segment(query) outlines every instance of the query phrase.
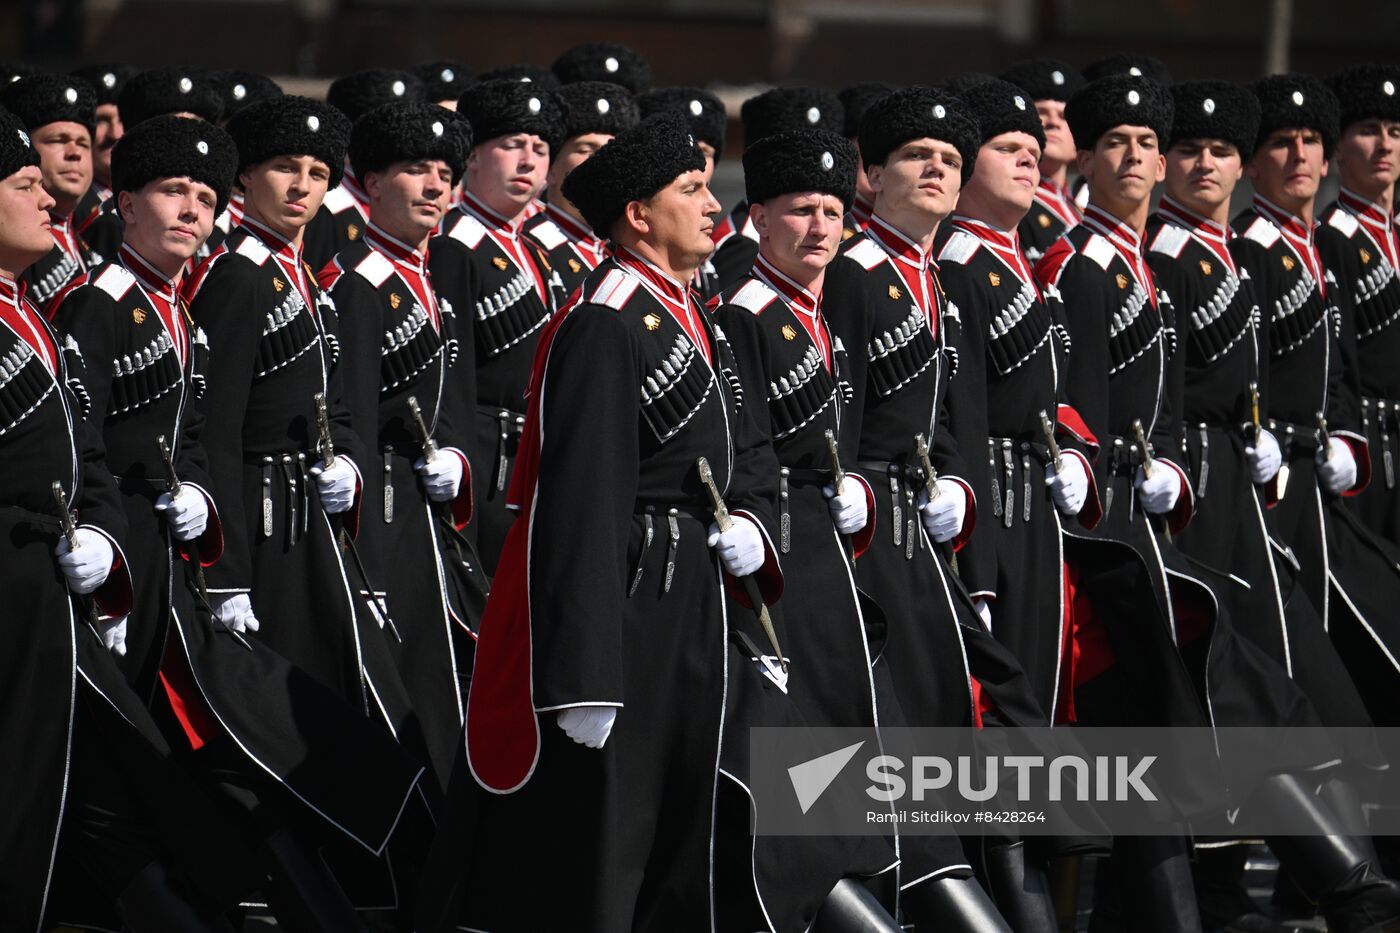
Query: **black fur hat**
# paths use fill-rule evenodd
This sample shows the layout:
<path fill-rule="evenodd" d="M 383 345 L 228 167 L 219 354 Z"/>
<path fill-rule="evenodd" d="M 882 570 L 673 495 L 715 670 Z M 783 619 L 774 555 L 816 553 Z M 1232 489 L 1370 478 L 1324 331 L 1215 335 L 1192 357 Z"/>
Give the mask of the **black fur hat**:
<path fill-rule="evenodd" d="M 954 75 L 943 81 L 941 87 L 961 97 L 967 91 L 979 85 L 995 80 L 995 76 L 985 72 L 977 71 L 966 71 Z"/>
<path fill-rule="evenodd" d="M 454 185 L 461 177 L 471 143 L 471 128 L 466 118 L 436 104 L 416 101 L 386 104 L 372 110 L 354 123 L 348 148 L 349 160 L 357 178 L 364 179 L 366 172 L 379 172 L 396 162 L 429 159 L 445 161 L 450 168 Z"/>
<path fill-rule="evenodd" d="M 1006 132 L 1021 132 L 1033 136 L 1043 150 L 1046 143 L 1045 133 L 1029 92 L 1014 84 L 994 78 L 968 87 L 959 95 L 969 108 L 981 129 L 980 142 L 984 143 L 994 137 Z"/>
<path fill-rule="evenodd" d="M 124 126 L 132 127 L 151 117 L 167 114 L 188 112 L 210 122 L 217 122 L 222 115 L 223 101 L 221 90 L 209 73 L 201 69 L 168 67 L 162 67 L 144 71 L 131 77 L 120 92 L 117 102 Z"/>
<path fill-rule="evenodd" d="M 1260 104 L 1260 121 L 1255 146 L 1256 150 L 1273 132 L 1282 129 L 1311 129 L 1317 131 L 1322 139 L 1325 156 L 1329 158 L 1340 134 L 1340 105 L 1336 96 L 1326 83 L 1309 75 L 1297 73 L 1270 75 L 1254 83 L 1253 90 Z"/>
<path fill-rule="evenodd" d="M 24 126 L 17 117 L 7 111 L 0 109 L 0 179 L 7 178 L 28 166 L 40 166 L 40 159 Z"/>
<path fill-rule="evenodd" d="M 741 107 L 741 121 L 743 126 L 745 147 L 767 136 L 796 129 L 817 129 L 840 133 L 844 127 L 844 112 L 839 97 L 829 90 L 813 87 L 786 87 L 772 89 L 744 101 Z"/>
<path fill-rule="evenodd" d="M 71 74 L 86 81 L 94 87 L 97 105 L 116 104 L 120 93 L 128 80 L 138 73 L 138 69 L 131 65 L 111 63 L 87 66 L 74 69 Z"/>
<path fill-rule="evenodd" d="M 838 133 L 819 130 L 794 130 L 765 137 L 746 149 L 742 157 L 747 202 L 751 204 L 761 203 L 780 195 L 803 192 L 820 192 L 834 195 L 848 211 L 854 195 L 857 165 L 856 151 L 846 138 Z"/>
<path fill-rule="evenodd" d="M 678 86 L 650 91 L 636 97 L 641 117 L 645 119 L 657 113 L 669 112 L 678 114 L 687 120 L 696 139 L 710 145 L 715 151 L 715 160 L 721 158 L 724 147 L 728 119 L 724 104 L 719 98 L 707 91 L 693 87 Z"/>
<path fill-rule="evenodd" d="M 223 119 L 227 120 L 244 108 L 258 101 L 282 96 L 284 91 L 277 83 L 267 76 L 258 73 L 236 70 L 229 70 L 214 73 L 214 77 L 221 86 L 224 104 Z"/>
<path fill-rule="evenodd" d="M 1148 78 L 1134 75 L 1119 74 L 1091 81 L 1073 96 L 1066 106 L 1065 115 L 1078 150 L 1093 150 L 1104 133 L 1118 125 L 1140 126 L 1152 129 L 1157 134 L 1159 146 L 1165 149 L 1166 141 L 1170 138 L 1174 105 L 1171 93 L 1166 86 Z"/>
<path fill-rule="evenodd" d="M 855 139 L 858 135 L 860 123 L 866 111 L 873 103 L 897 89 L 896 85 L 880 81 L 867 81 L 849 85 L 837 93 L 843 108 L 843 126 L 842 133 L 849 139 Z"/>
<path fill-rule="evenodd" d="M 352 123 L 371 110 L 388 103 L 422 100 L 423 82 L 411 72 L 395 69 L 368 69 L 341 77 L 332 82 L 327 91 L 326 100 L 347 116 Z"/>
<path fill-rule="evenodd" d="M 486 71 L 477 76 L 475 83 L 479 84 L 502 80 L 508 80 L 533 83 L 546 90 L 557 91 L 560 86 L 559 79 L 547 68 L 530 64 L 511 64 Z"/>
<path fill-rule="evenodd" d="M 114 193 L 138 191 L 151 181 L 167 178 L 188 177 L 213 189 L 217 197 L 216 216 L 224 210 L 238 166 L 238 149 L 229 134 L 215 125 L 172 115 L 164 115 L 141 122 L 116 143 L 112 157 L 112 185 Z"/>
<path fill-rule="evenodd" d="M 1229 81 L 1202 80 L 1176 83 L 1171 89 L 1174 105 L 1172 128 L 1165 150 L 1181 140 L 1210 139 L 1224 140 L 1237 148 L 1242 159 L 1247 160 L 1253 152 L 1260 118 L 1259 99 L 1247 88 Z"/>
<path fill-rule="evenodd" d="M 583 81 L 563 85 L 558 94 L 564 106 L 564 130 L 562 138 L 566 140 L 581 135 L 596 133 L 614 136 L 640 122 L 639 111 L 633 95 L 622 86 L 600 81 Z"/>
<path fill-rule="evenodd" d="M 1400 122 L 1400 66 L 1369 63 L 1351 65 L 1330 77 L 1329 83 L 1340 104 L 1339 130 L 1344 130 L 1353 123 L 1363 120 L 1373 119 Z"/>
<path fill-rule="evenodd" d="M 86 127 L 91 135 L 95 127 L 96 94 L 89 83 L 77 77 L 41 73 L 22 78 L 0 88 L 0 104 L 19 118 L 31 132 L 47 124 L 58 122 L 76 123 Z"/>
<path fill-rule="evenodd" d="M 862 121 L 859 134 L 860 153 L 866 166 L 882 165 L 891 153 L 910 140 L 931 138 L 952 144 L 962 156 L 961 177 L 964 184 L 971 177 L 977 152 L 980 147 L 981 131 L 975 117 L 962 99 L 944 90 L 920 85 L 916 85 L 893 92 L 871 106 Z"/>
<path fill-rule="evenodd" d="M 413 71 L 423 84 L 422 96 L 425 101 L 433 103 L 450 100 L 455 102 L 461 94 L 474 80 L 473 72 L 462 63 L 450 60 L 439 60 L 418 65 Z"/>
<path fill-rule="evenodd" d="M 1130 75 L 1144 78 L 1165 85 L 1172 83 L 1170 71 L 1162 61 L 1154 56 L 1142 54 L 1123 53 L 1100 58 L 1090 63 L 1082 69 L 1084 80 L 1090 82 L 1106 77 L 1120 75 Z"/>
<path fill-rule="evenodd" d="M 563 195 L 578 208 L 597 235 L 609 239 L 614 224 L 623 214 L 629 203 L 652 197 L 686 172 L 704 170 L 705 161 L 687 121 L 673 113 L 660 113 L 620 134 L 566 176 L 562 184 Z"/>
<path fill-rule="evenodd" d="M 1045 58 L 1022 61 L 1014 64 L 1001 75 L 1001 79 L 1018 86 L 1030 94 L 1033 101 L 1048 100 L 1067 102 L 1086 82 L 1083 75 L 1076 69 L 1058 60 Z"/>
<path fill-rule="evenodd" d="M 290 155 L 310 155 L 330 168 L 330 188 L 340 184 L 351 127 L 350 122 L 340 110 L 327 103 L 299 96 L 287 95 L 282 97 L 261 101 L 241 110 L 229 123 L 227 129 L 237 146 L 239 154 L 238 172 L 277 156 Z"/>
<path fill-rule="evenodd" d="M 624 45 L 605 42 L 592 42 L 576 46 L 563 53 L 552 63 L 551 70 L 562 86 L 582 81 L 597 81 L 617 84 L 636 94 L 646 91 L 652 83 L 652 72 L 646 61 L 634 50 Z"/>
<path fill-rule="evenodd" d="M 458 111 L 468 119 L 473 131 L 475 145 L 492 139 L 517 133 L 529 133 L 540 137 L 548 143 L 552 153 L 563 142 L 564 114 L 562 101 L 557 93 L 545 89 L 537 83 L 502 79 L 471 85 L 458 100 Z"/>

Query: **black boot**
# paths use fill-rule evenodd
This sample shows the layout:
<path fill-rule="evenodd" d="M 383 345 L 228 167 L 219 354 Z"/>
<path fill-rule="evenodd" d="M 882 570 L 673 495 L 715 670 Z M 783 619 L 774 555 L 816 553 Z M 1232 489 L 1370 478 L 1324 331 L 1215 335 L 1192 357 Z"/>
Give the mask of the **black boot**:
<path fill-rule="evenodd" d="M 854 879 L 842 878 L 832 889 L 824 901 L 810 929 L 812 933 L 901 933 L 901 928 L 870 890 Z"/>
<path fill-rule="evenodd" d="M 1197 849 L 1192 869 L 1198 906 L 1203 927 L 1208 931 L 1224 933 L 1288 933 L 1288 929 L 1265 915 L 1249 895 L 1244 885 L 1244 873 L 1250 850 L 1247 843 Z"/>
<path fill-rule="evenodd" d="M 1322 800 L 1293 775 L 1275 775 L 1262 784 L 1257 798 L 1267 807 L 1288 807 L 1295 818 L 1306 818 L 1317 827 L 1318 835 L 1273 837 L 1267 842 L 1309 899 L 1318 903 L 1330 933 L 1397 933 L 1400 929 L 1400 885 L 1380 874 L 1375 862 L 1374 850 L 1345 833 L 1345 828 Z"/>
<path fill-rule="evenodd" d="M 170 885 L 163 865 L 159 862 L 150 862 L 131 880 L 118 898 L 117 904 L 126 926 L 134 933 L 170 933 L 177 930 L 183 933 L 233 933 L 233 928 L 225 918 L 203 916 L 180 894 Z"/>
<path fill-rule="evenodd" d="M 308 853 L 287 831 L 278 831 L 265 840 L 266 849 L 271 857 L 269 865 L 270 879 L 265 891 L 269 904 L 281 927 L 291 933 L 363 933 L 364 926 L 348 899 L 324 864 L 314 854 Z"/>
<path fill-rule="evenodd" d="M 905 918 L 914 925 L 914 933 L 1012 933 L 1011 929 L 998 911 L 985 891 L 974 878 L 943 877 L 922 882 L 902 893 Z"/>
<path fill-rule="evenodd" d="M 1015 933 L 1057 933 L 1058 925 L 1046 875 L 1040 866 L 1027 864 L 1024 841 L 990 847 L 984 852 L 983 863 L 993 902 Z"/>
<path fill-rule="evenodd" d="M 1184 838 L 1177 836 L 1136 836 L 1115 839 L 1113 859 L 1120 886 L 1119 896 L 1128 928 L 1146 933 L 1201 933 L 1202 929 L 1195 894 L 1187 845 Z"/>

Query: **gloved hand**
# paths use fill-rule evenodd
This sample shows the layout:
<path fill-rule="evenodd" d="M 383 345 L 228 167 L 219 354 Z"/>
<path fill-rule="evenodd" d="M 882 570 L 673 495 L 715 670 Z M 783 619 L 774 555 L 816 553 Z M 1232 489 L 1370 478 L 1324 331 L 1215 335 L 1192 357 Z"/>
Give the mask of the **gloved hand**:
<path fill-rule="evenodd" d="M 758 570 L 764 564 L 765 550 L 763 536 L 753 522 L 743 516 L 732 515 L 733 524 L 727 532 L 721 533 L 717 524 L 711 523 L 706 544 L 716 549 L 726 570 L 732 575 L 738 577 L 746 576 Z"/>
<path fill-rule="evenodd" d="M 1150 477 L 1146 476 L 1141 466 L 1138 469 L 1135 484 L 1141 502 L 1145 511 L 1152 514 L 1162 514 L 1169 513 L 1177 503 L 1180 493 L 1180 476 L 1175 470 L 1163 463 L 1154 464 Z"/>
<path fill-rule="evenodd" d="M 353 503 L 356 485 L 356 472 L 345 457 L 336 457 L 331 468 L 327 469 L 323 460 L 311 468 L 309 472 L 316 478 L 322 505 L 327 514 L 337 514 L 347 511 Z"/>
<path fill-rule="evenodd" d="M 214 621 L 227 630 L 239 633 L 254 632 L 260 628 L 259 620 L 254 615 L 249 596 L 245 593 L 223 594 L 211 594 L 210 598 Z"/>
<path fill-rule="evenodd" d="M 1279 471 L 1282 461 L 1281 450 L 1275 437 L 1268 431 L 1261 428 L 1258 441 L 1252 446 L 1246 445 L 1245 449 L 1252 480 L 1255 484 L 1267 483 Z"/>
<path fill-rule="evenodd" d="M 967 505 L 966 493 L 961 485 L 951 480 L 941 479 L 937 480 L 940 496 L 930 501 L 925 490 L 920 492 L 919 501 L 920 516 L 925 531 L 934 542 L 943 543 L 952 539 L 961 531 L 965 520 Z"/>
<path fill-rule="evenodd" d="M 127 655 L 126 640 L 129 616 L 124 615 L 118 619 L 101 622 L 97 625 L 98 634 L 104 646 L 118 656 L 123 656 Z"/>
<path fill-rule="evenodd" d="M 978 597 L 973 600 L 974 609 L 989 633 L 991 631 L 992 619 L 992 615 L 989 603 L 985 598 Z"/>
<path fill-rule="evenodd" d="M 196 539 L 206 531 L 208 516 L 208 509 L 203 495 L 196 490 L 182 485 L 178 495 L 172 497 L 169 492 L 165 492 L 158 498 L 154 507 L 157 512 L 164 515 L 175 538 L 180 541 L 188 541 Z"/>
<path fill-rule="evenodd" d="M 1083 461 L 1077 456 L 1065 454 L 1061 458 L 1062 470 L 1057 473 L 1052 462 L 1046 465 L 1045 482 L 1051 493 L 1052 499 L 1059 511 L 1068 516 L 1078 515 L 1087 500 L 1089 488 L 1089 479 Z"/>
<path fill-rule="evenodd" d="M 574 741 L 590 748 L 599 749 L 605 744 L 615 723 L 617 708 L 600 706 L 570 707 L 560 711 L 557 720 L 559 727 Z"/>
<path fill-rule="evenodd" d="M 78 594 L 83 595 L 93 592 L 106 580 L 113 564 L 114 554 L 112 546 L 106 537 L 88 528 L 78 527 L 76 531 L 77 549 L 71 550 L 67 536 L 61 536 L 55 549 L 58 565 L 66 578 L 69 589 Z"/>
<path fill-rule="evenodd" d="M 859 482 L 847 479 L 842 496 L 836 496 L 833 484 L 823 486 L 822 493 L 827 499 L 832 519 L 838 532 L 843 535 L 854 534 L 864 528 L 868 519 L 867 503 L 864 488 Z"/>
<path fill-rule="evenodd" d="M 1329 437 L 1327 449 L 1319 448 L 1316 458 L 1318 465 L 1318 476 L 1324 488 L 1333 495 L 1337 495 L 1350 489 L 1355 485 L 1358 473 L 1356 461 L 1349 445 L 1339 438 Z M 1325 453 L 1328 449 L 1331 453 L 1330 459 Z"/>
<path fill-rule="evenodd" d="M 428 497 L 435 502 L 452 501 L 458 494 L 463 478 L 463 461 L 454 453 L 438 452 L 430 463 L 423 456 L 414 462 L 414 468 L 422 479 Z"/>

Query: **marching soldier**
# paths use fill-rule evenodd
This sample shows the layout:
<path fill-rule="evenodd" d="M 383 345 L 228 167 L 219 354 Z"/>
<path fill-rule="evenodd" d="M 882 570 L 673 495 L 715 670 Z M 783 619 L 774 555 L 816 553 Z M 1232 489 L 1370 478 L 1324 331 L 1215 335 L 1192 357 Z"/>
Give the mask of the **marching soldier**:
<path fill-rule="evenodd" d="M 652 82 L 652 73 L 649 65 L 636 51 L 624 45 L 605 42 L 590 42 L 573 47 L 560 55 L 552 64 L 550 69 L 561 87 L 578 82 L 603 82 L 619 85 L 635 96 L 648 90 Z"/>
<path fill-rule="evenodd" d="M 459 102 L 459 112 L 469 120 L 474 137 L 467 164 L 467 178 L 463 200 L 442 223 L 442 233 L 432 241 L 430 265 L 438 294 L 470 318 L 472 326 L 463 328 L 462 351 L 476 373 L 474 385 L 466 389 L 466 411 L 475 411 L 471 421 L 461 426 L 470 435 L 469 461 L 482 465 L 476 491 L 479 553 L 488 574 L 492 574 L 514 515 L 507 507 L 507 492 L 524 422 L 524 395 L 539 333 L 556 304 L 556 275 L 540 247 L 521 233 L 532 205 L 545 184 L 551 154 L 560 143 L 564 117 L 560 98 L 533 82 L 498 80 L 471 86 Z"/>
<path fill-rule="evenodd" d="M 524 226 L 524 233 L 545 251 L 549 264 L 562 280 L 562 293 L 570 296 L 583 281 L 606 257 L 606 243 L 593 233 L 579 211 L 562 192 L 562 180 L 575 168 L 620 132 L 635 126 L 640 119 L 635 101 L 624 87 L 603 82 L 583 81 L 564 85 L 559 92 L 565 112 L 563 140 L 557 150 L 551 149 L 551 160 L 546 184 L 549 194 L 544 211 L 529 219 Z"/>
<path fill-rule="evenodd" d="M 360 118 L 352 133 L 348 156 L 370 199 L 370 222 L 363 238 L 344 249 L 320 276 L 335 304 L 341 340 L 343 382 L 351 421 L 373 462 L 359 547 L 371 575 L 386 591 L 370 600 L 369 609 L 386 613 L 394 629 L 388 642 L 423 729 L 437 777 L 445 788 L 460 741 L 465 683 L 471 664 L 471 633 L 479 621 L 480 607 L 466 603 L 462 592 L 475 584 L 464 572 L 458 537 L 472 517 L 472 473 L 465 451 L 473 413 L 460 405 L 463 383 L 471 378 L 470 361 L 460 358 L 455 308 L 437 296 L 427 265 L 427 242 L 447 208 L 447 197 L 462 173 L 471 130 L 450 111 L 424 102 L 383 105 Z"/>
<path fill-rule="evenodd" d="M 97 254 L 106 257 L 115 256 L 121 237 L 112 235 L 94 222 L 101 214 L 100 208 L 111 196 L 111 171 L 110 164 L 112 149 L 125 132 L 117 101 L 125 82 L 138 72 L 130 65 L 108 64 L 75 69 L 72 74 L 90 84 L 96 91 L 95 123 L 92 140 L 93 182 L 88 193 L 76 210 L 78 233 Z"/>
<path fill-rule="evenodd" d="M 1018 226 L 1019 239 L 1027 261 L 1034 265 L 1060 236 L 1079 223 L 1082 208 L 1075 201 L 1068 184 L 1068 169 L 1075 162 L 1076 146 L 1064 114 L 1065 103 L 1084 85 L 1084 79 L 1075 69 L 1057 60 L 1041 59 L 1018 63 L 1002 74 L 1003 79 L 1022 88 L 1032 99 L 1046 138 L 1039 166 L 1040 181 L 1036 188 L 1033 204 Z"/>
<path fill-rule="evenodd" d="M 869 107 L 874 103 L 896 89 L 894 85 L 885 82 L 871 81 L 848 85 L 837 94 L 843 109 L 844 136 L 857 147 L 860 123 Z M 873 210 L 874 192 L 870 187 L 863 164 L 858 164 L 855 193 L 845 227 L 849 236 L 862 231 L 868 226 L 870 216 Z"/>
<path fill-rule="evenodd" d="M 92 251 L 77 232 L 75 212 L 89 190 L 93 178 L 92 135 L 95 124 L 95 95 L 90 85 L 76 78 L 38 73 L 8 85 L 0 96 L 0 103 L 23 121 L 41 158 L 45 189 L 56 202 L 50 211 L 51 233 L 54 243 L 50 253 L 23 273 L 30 299 L 47 313 L 49 304 L 65 287 L 103 258 Z"/>
<path fill-rule="evenodd" d="M 423 89 L 421 93 L 422 99 L 455 112 L 459 97 L 474 80 L 473 72 L 465 65 L 460 62 L 449 60 L 439 60 L 422 64 L 413 70 L 414 75 L 422 82 Z"/>
<path fill-rule="evenodd" d="M 467 747 L 472 776 L 484 787 L 471 859 L 463 866 L 467 926 L 495 930 L 713 929 L 711 853 L 729 658 L 725 592 L 750 577 L 746 602 L 775 600 L 783 582 L 769 530 L 777 465 L 738 397 L 734 358 L 687 285 L 711 247 L 709 215 L 720 209 L 703 182 L 704 158 L 680 119 L 660 115 L 617 137 L 566 178 L 563 192 L 613 245 L 612 255 L 586 280 L 579 300 L 553 319 L 541 342 L 530 386 L 528 424 L 510 496 L 521 517 L 511 528 L 482 627 L 468 708 Z M 704 483 L 729 506 L 722 531 Z M 617 569 L 637 566 L 635 590 Z M 548 878 L 549 898 L 537 897 L 539 877 Z M 645 532 L 661 523 L 661 542 Z"/>
<path fill-rule="evenodd" d="M 1400 546 L 1400 493 L 1396 492 L 1396 445 L 1400 443 L 1400 387 L 1392 373 L 1395 356 L 1393 323 L 1400 314 L 1400 242 L 1394 221 L 1394 187 L 1400 172 L 1400 69 L 1391 66 L 1357 65 L 1338 73 L 1330 82 L 1341 103 L 1341 135 L 1335 151 L 1335 165 L 1341 174 L 1341 189 L 1337 201 L 1321 214 L 1317 240 L 1325 265 L 1336 274 L 1340 294 L 1346 299 L 1354 324 L 1360 385 L 1362 434 L 1372 450 L 1380 451 L 1381 474 L 1347 504 L 1372 532 Z"/>

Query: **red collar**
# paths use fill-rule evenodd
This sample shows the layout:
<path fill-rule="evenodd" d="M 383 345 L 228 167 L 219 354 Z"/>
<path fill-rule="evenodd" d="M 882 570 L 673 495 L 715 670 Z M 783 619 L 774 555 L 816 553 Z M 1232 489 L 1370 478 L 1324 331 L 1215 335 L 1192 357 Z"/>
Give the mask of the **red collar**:
<path fill-rule="evenodd" d="M 816 317 L 820 302 L 820 296 L 801 286 L 780 270 L 760 253 L 756 260 L 752 271 L 755 276 L 781 295 L 788 305 L 805 316 Z"/>
<path fill-rule="evenodd" d="M 867 234 L 888 253 L 894 258 L 908 265 L 922 269 L 928 269 L 933 263 L 933 259 L 931 247 L 927 249 L 877 215 L 872 215 Z"/>
<path fill-rule="evenodd" d="M 1019 241 L 1019 234 L 1015 228 L 1009 231 L 1000 230 L 978 219 L 955 214 L 951 222 L 955 228 L 975 237 L 986 246 L 1027 285 L 1035 286 L 1032 272 L 1024 257 Z"/>
<path fill-rule="evenodd" d="M 1156 308 L 1156 296 L 1150 271 L 1143 258 L 1143 241 L 1138 233 L 1113 215 L 1093 204 L 1089 204 L 1085 209 L 1082 225 L 1108 240 L 1131 270 L 1139 286 L 1143 289 L 1152 305 Z"/>
<path fill-rule="evenodd" d="M 1162 219 L 1185 229 L 1200 242 L 1212 251 L 1232 274 L 1238 274 L 1237 269 L 1227 245 L 1234 233 L 1229 226 L 1200 216 L 1170 197 L 1164 195 L 1159 205 L 1158 214 Z"/>
<path fill-rule="evenodd" d="M 367 226 L 365 237 L 370 246 L 397 262 L 419 269 L 425 268 L 428 261 L 428 251 L 426 247 L 420 251 L 401 240 L 389 234 L 371 220 Z"/>
<path fill-rule="evenodd" d="M 850 212 L 858 227 L 863 230 L 867 228 L 873 215 L 874 204 L 857 196 L 853 198 Z"/>
<path fill-rule="evenodd" d="M 229 214 L 232 221 L 232 226 L 237 226 L 241 224 L 245 215 L 245 197 L 242 191 L 232 191 L 230 195 L 227 208 L 226 209 Z"/>
<path fill-rule="evenodd" d="M 1035 200 L 1065 223 L 1067 228 L 1072 228 L 1080 222 L 1081 214 L 1067 187 L 1060 186 L 1049 180 L 1040 180 L 1034 194 Z"/>
<path fill-rule="evenodd" d="M 117 259 L 123 266 L 135 276 L 143 289 L 148 292 L 157 292 L 164 300 L 174 303 L 179 283 L 164 275 L 127 244 L 123 243 L 119 248 Z"/>
<path fill-rule="evenodd" d="M 261 222 L 249 216 L 245 216 L 241 226 L 258 239 L 284 264 L 300 265 L 302 254 L 302 244 L 294 244 Z"/>
<path fill-rule="evenodd" d="M 571 241 L 581 241 L 589 245 L 599 240 L 587 225 L 566 211 L 550 202 L 546 202 L 544 212 L 552 222 L 556 224 L 566 235 Z"/>
<path fill-rule="evenodd" d="M 1358 219 L 1376 244 L 1380 247 L 1390 265 L 1394 269 L 1400 268 L 1400 238 L 1397 234 L 1394 216 L 1388 213 L 1376 204 L 1343 187 L 1340 191 L 1337 204 Z"/>
<path fill-rule="evenodd" d="M 464 189 L 459 209 L 475 218 L 490 231 L 498 235 L 513 240 L 519 236 L 521 227 L 528 217 L 525 211 L 512 220 L 498 213 L 470 191 Z"/>
<path fill-rule="evenodd" d="M 347 165 L 343 173 L 341 186 L 350 193 L 367 215 L 369 210 L 369 196 L 360 184 L 354 174 L 352 169 Z"/>
<path fill-rule="evenodd" d="M 0 319 L 39 355 L 52 375 L 58 372 L 58 350 L 37 319 L 38 317 L 25 297 L 25 283 L 17 281 L 7 275 L 0 274 Z"/>
<path fill-rule="evenodd" d="M 1253 205 L 1256 211 L 1279 229 L 1285 240 L 1302 261 L 1318 288 L 1320 294 L 1326 294 L 1320 257 L 1316 248 L 1314 234 L 1317 223 L 1307 224 L 1301 219 L 1258 194 L 1254 194 Z"/>
<path fill-rule="evenodd" d="M 688 285 L 680 283 L 652 263 L 626 248 L 618 246 L 614 251 L 614 259 L 623 270 L 637 277 L 652 295 L 662 303 L 685 331 L 707 361 L 711 360 L 708 336 L 701 319 L 702 315 Z"/>

